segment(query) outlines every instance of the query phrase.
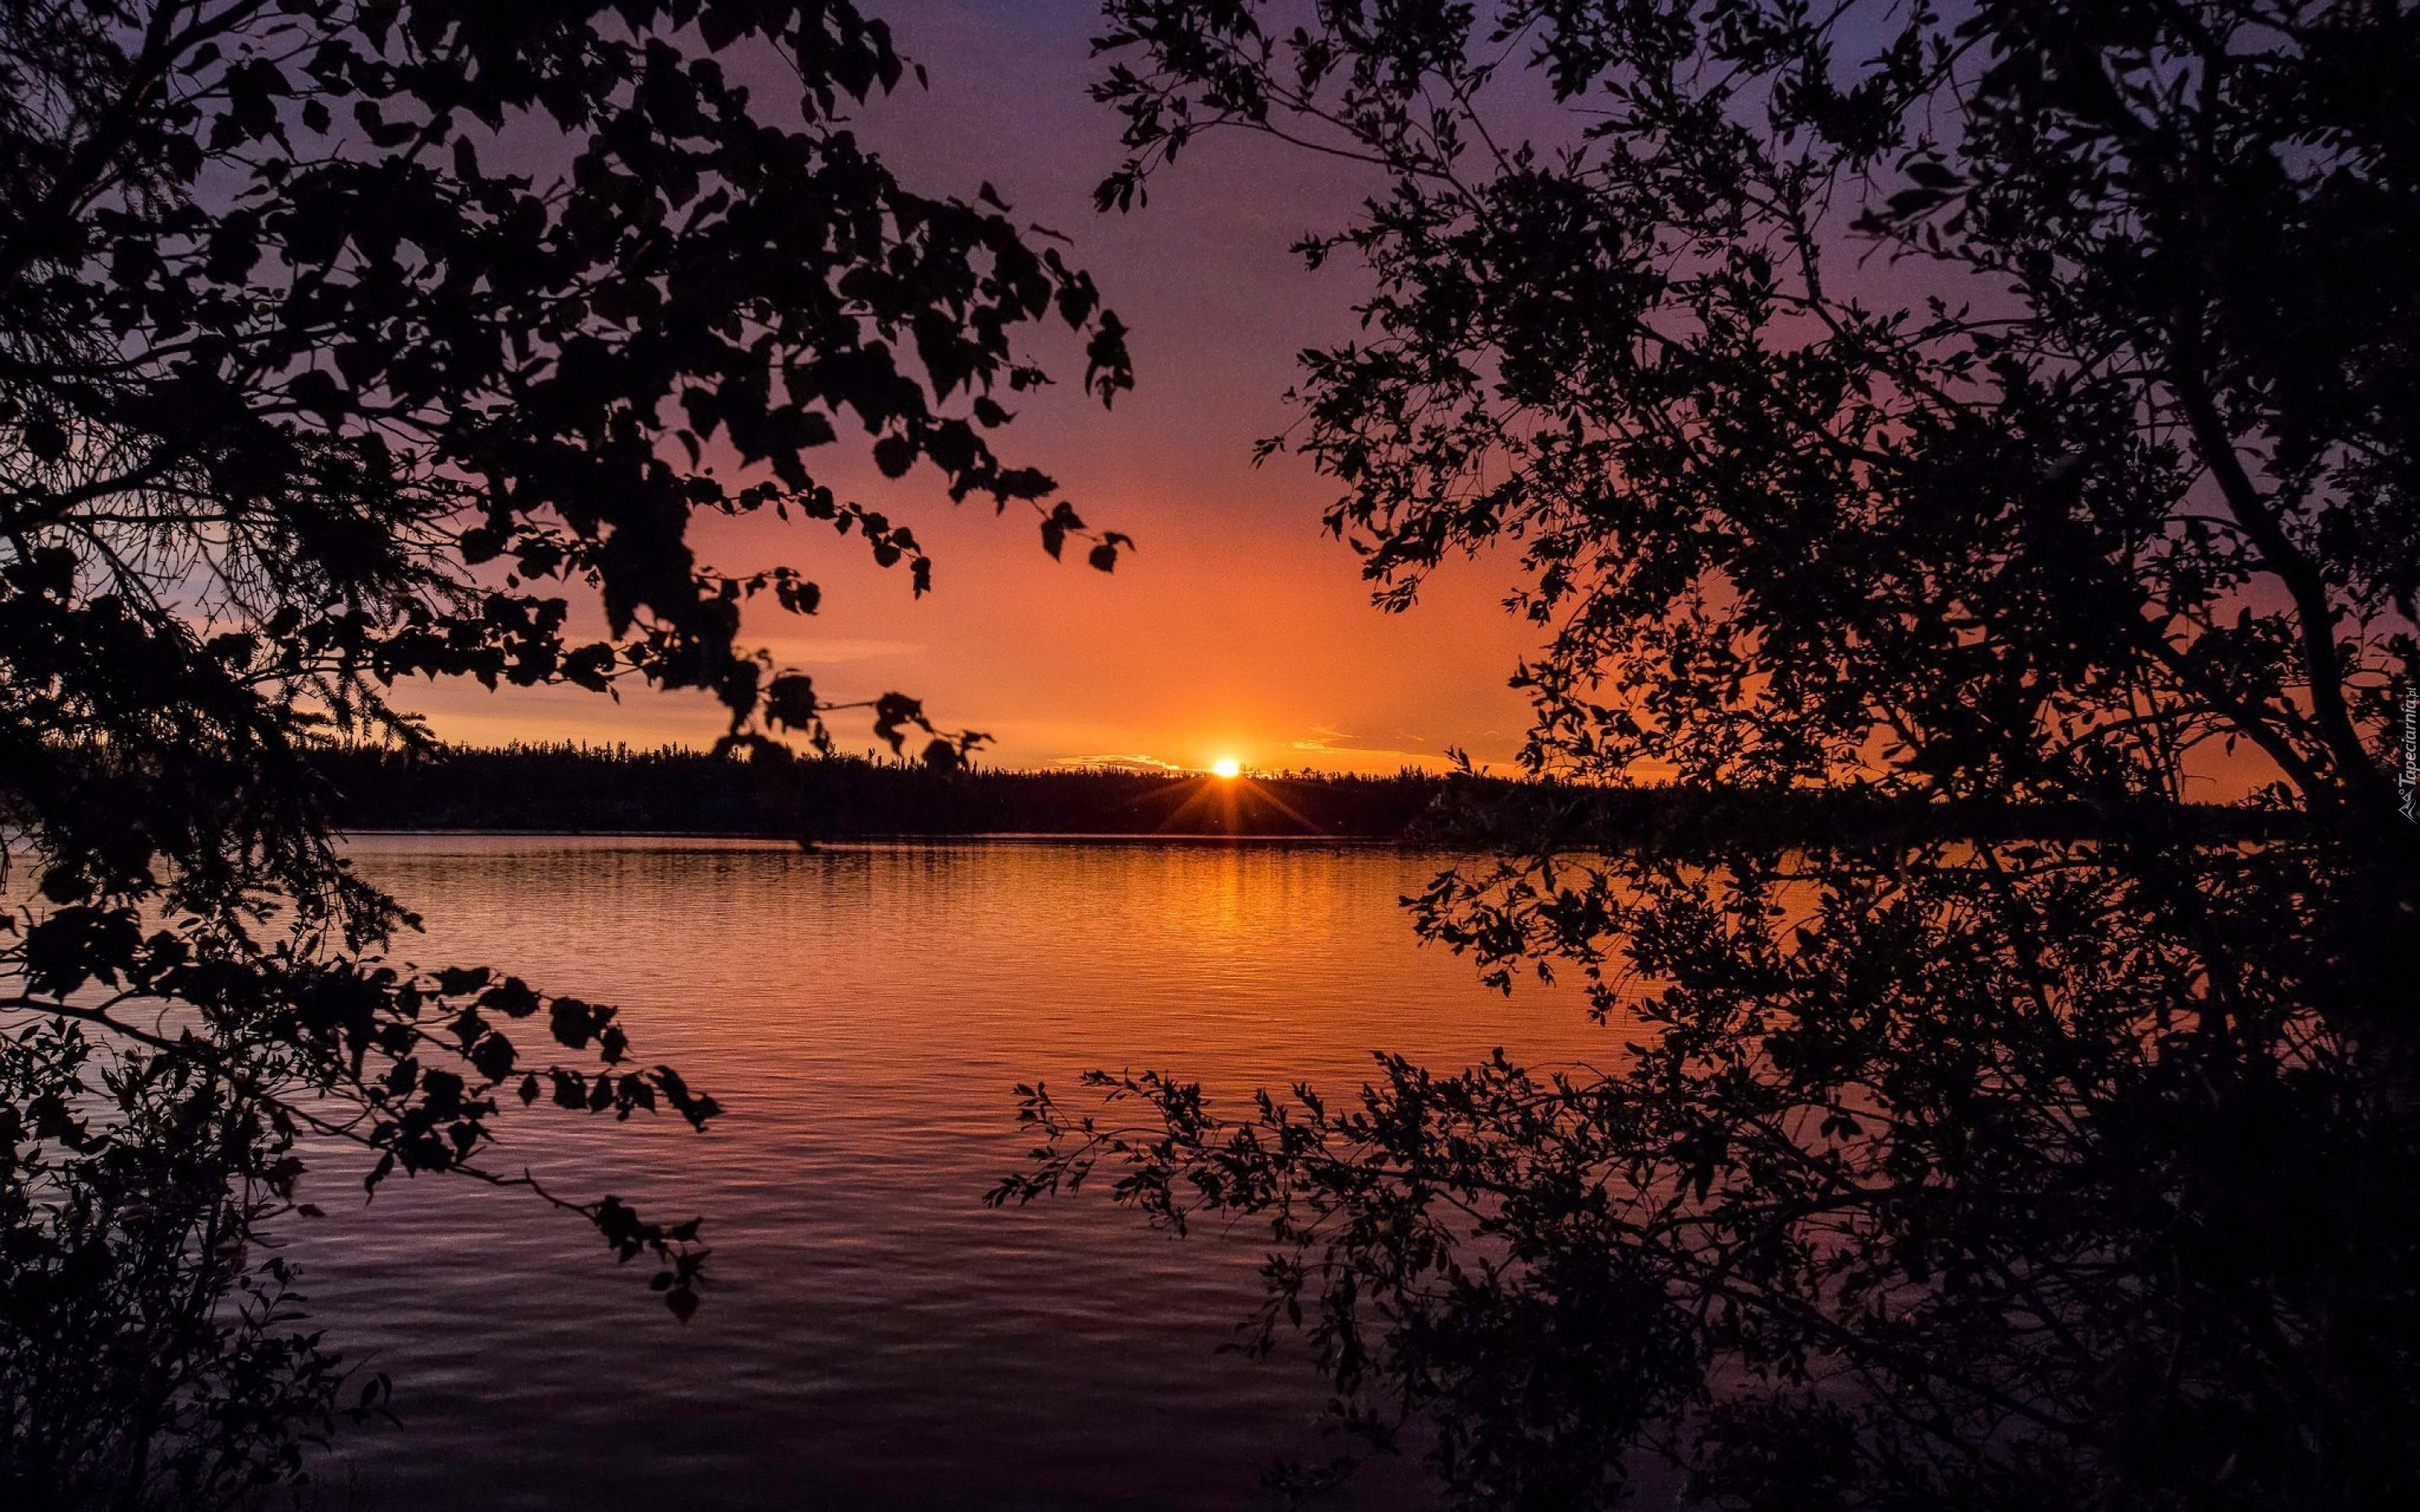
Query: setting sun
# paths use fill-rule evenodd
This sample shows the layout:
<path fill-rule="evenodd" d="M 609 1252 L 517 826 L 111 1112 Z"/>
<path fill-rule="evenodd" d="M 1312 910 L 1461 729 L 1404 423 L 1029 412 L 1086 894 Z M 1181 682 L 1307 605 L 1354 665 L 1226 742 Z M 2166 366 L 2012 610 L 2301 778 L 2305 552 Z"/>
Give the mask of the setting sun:
<path fill-rule="evenodd" d="M 1233 757 L 1220 757 L 1213 762 L 1211 771 L 1218 778 L 1231 779 L 1238 777 L 1242 769 L 1240 761 Z"/>

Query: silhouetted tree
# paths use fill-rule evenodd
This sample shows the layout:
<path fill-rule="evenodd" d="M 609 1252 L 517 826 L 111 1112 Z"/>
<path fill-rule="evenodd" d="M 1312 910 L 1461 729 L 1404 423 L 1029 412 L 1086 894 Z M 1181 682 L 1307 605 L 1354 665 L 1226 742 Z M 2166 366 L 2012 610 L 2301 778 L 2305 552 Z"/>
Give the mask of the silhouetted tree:
<path fill-rule="evenodd" d="M 1047 377 L 1020 338 L 1054 323 L 1083 344 L 1085 386 L 1105 402 L 1130 380 L 1120 324 L 1057 250 L 1030 242 L 986 187 L 975 203 L 916 193 L 855 139 L 845 112 L 905 75 L 889 30 L 845 0 L 37 0 L 0 8 L 0 804 L 10 903 L 0 963 L 0 1489 L 9 1505 L 201 1504 L 292 1473 L 299 1435 L 331 1409 L 336 1373 L 292 1320 L 280 1267 L 249 1243 L 264 1216 L 291 1209 L 307 1140 L 348 1139 L 375 1151 L 371 1185 L 396 1170 L 478 1175 L 499 1105 L 515 1099 L 621 1117 L 664 1105 L 701 1127 L 717 1110 L 669 1068 L 634 1066 L 612 1009 L 544 995 L 479 965 L 423 971 L 383 954 L 406 917 L 332 851 L 310 751 L 332 735 L 418 740 L 393 685 L 421 674 L 607 689 L 624 679 L 714 692 L 741 750 L 780 728 L 825 740 L 823 691 L 743 648 L 739 611 L 757 594 L 812 614 L 817 588 L 791 568 L 734 579 L 697 561 L 686 539 L 692 515 L 766 514 L 828 523 L 926 589 L 930 565 L 911 530 L 836 492 L 814 459 L 853 430 L 888 477 L 929 463 L 952 496 L 1034 509 L 1053 555 L 1076 533 L 1106 571 L 1125 538 L 1088 531 L 1047 476 L 999 458 L 985 437 Z M 625 1260 L 647 1253 L 675 1313 L 695 1306 L 696 1226 L 645 1220 L 611 1196 L 570 1199 Z M 869 705 L 877 734 L 947 764 L 978 737 L 936 733 L 914 700 L 888 693 Z M 572 601 L 594 595 L 605 632 L 579 634 Z"/>
<path fill-rule="evenodd" d="M 1577 967 L 1601 1016 L 1633 1026 L 1627 1064 L 1608 1072 L 1428 1071 L 1392 1058 L 1350 1107 L 1300 1089 L 1231 1123 L 1166 1074 L 1099 1076 L 1113 1109 L 1090 1115 L 1032 1092 L 1038 1161 L 997 1195 L 1030 1198 L 1111 1163 L 1122 1196 L 1164 1221 L 1254 1214 L 1277 1240 L 1264 1329 L 1305 1319 L 1351 1427 L 1382 1444 L 1417 1418 L 1459 1503 L 1546 1508 L 1607 1504 L 1647 1455 L 1669 1457 L 1697 1500 L 1750 1507 L 2382 1506 L 2420 1496 L 2420 1226 L 2392 1195 L 2420 1175 L 2412 1066 L 2417 850 L 2386 755 L 2408 718 L 2420 553 L 2420 117 L 2402 81 L 2420 61 L 2420 14 L 2403 3 L 2174 0 L 1807 6 L 1790 0 L 1510 0 L 1500 5 L 1111 0 L 1101 97 L 1124 111 L 1132 160 L 1101 191 L 1121 207 L 1204 132 L 1260 131 L 1361 163 L 1378 187 L 1347 224 L 1302 244 L 1311 261 L 1357 255 L 1373 278 L 1363 341 L 1307 356 L 1295 440 L 1342 488 L 1328 517 L 1393 607 L 1452 552 L 1517 543 L 1526 608 L 1552 640 L 1519 678 L 1537 701 L 1529 767 L 1588 783 L 1673 772 L 1709 783 L 1854 785 L 1941 802 L 2082 802 L 2108 817 L 2088 840 L 1731 846 L 1709 865 L 1554 832 L 1490 873 L 1443 876 L 1416 904 L 1420 927 L 1509 983 L 1517 967 Z M 2219 844 L 2160 817 L 2220 752 L 2242 752 L 2300 830 Z"/>

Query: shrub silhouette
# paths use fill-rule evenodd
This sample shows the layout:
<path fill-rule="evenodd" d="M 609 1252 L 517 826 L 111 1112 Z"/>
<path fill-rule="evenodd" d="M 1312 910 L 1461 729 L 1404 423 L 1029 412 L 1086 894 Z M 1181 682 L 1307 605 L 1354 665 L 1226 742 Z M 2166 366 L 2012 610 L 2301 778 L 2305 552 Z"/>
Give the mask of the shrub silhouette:
<path fill-rule="evenodd" d="M 785 731 L 827 746 L 834 709 L 861 709 L 890 748 L 952 763 L 981 738 L 937 729 L 912 697 L 841 701 L 740 643 L 743 604 L 814 613 L 821 592 L 793 567 L 735 577 L 698 561 L 687 535 L 693 514 L 766 514 L 834 530 L 924 591 L 931 565 L 912 530 L 834 491 L 816 457 L 852 432 L 888 477 L 929 465 L 952 498 L 1028 509 L 1054 556 L 1075 536 L 1095 568 L 1112 568 L 1125 537 L 1088 528 L 1050 478 L 994 453 L 1003 397 L 1047 382 L 1034 336 L 1057 327 L 1081 349 L 1084 387 L 1105 403 L 1130 381 L 1121 324 L 1058 249 L 1031 244 L 1000 205 L 921 194 L 857 142 L 845 113 L 905 77 L 889 28 L 845 0 L 647 0 L 515 7 L 451 0 L 73 0 L 0 9 L 0 800 L 9 899 L 0 983 L 0 1501 L 39 1505 L 209 1504 L 292 1475 L 302 1438 L 330 1421 L 338 1374 L 297 1322 L 281 1269 L 247 1240 L 296 1203 L 304 1154 L 333 1139 L 368 1147 L 372 1187 L 396 1171 L 508 1179 L 483 1160 L 499 1108 L 520 1101 L 618 1117 L 664 1108 L 702 1127 L 717 1109 L 669 1068 L 636 1063 L 610 1008 L 549 995 L 484 966 L 421 967 L 391 953 L 410 917 L 350 873 L 332 846 L 318 750 L 334 738 L 427 743 L 392 689 L 416 675 L 607 690 L 625 681 L 713 691 L 742 750 Z M 620 1258 L 652 1257 L 658 1292 L 682 1317 L 698 1303 L 699 1231 L 602 1196 L 546 1196 L 585 1216 Z M 601 609 L 602 636 L 575 632 L 574 599 Z"/>
<path fill-rule="evenodd" d="M 2109 0 L 1961 6 L 1529 3 L 1474 8 L 1110 0 L 1099 97 L 1123 111 L 1130 159 L 1100 197 L 1128 208 L 1198 136 L 1261 131 L 1363 163 L 1371 197 L 1301 251 L 1370 269 L 1363 339 L 1305 357 L 1297 444 L 1340 489 L 1327 517 L 1391 608 L 1449 554 L 1513 543 L 1545 651 L 1519 673 L 1536 704 L 1528 769 L 1583 786 L 1672 774 L 1704 787 L 1850 788 L 1936 810 L 2090 812 L 2102 822 L 2061 833 L 1723 835 L 1677 856 L 1529 807 L 1523 849 L 1415 899 L 1418 926 L 1507 985 L 1529 967 L 1580 974 L 1621 1057 L 1608 1071 L 1430 1070 L 1389 1057 L 1355 1099 L 1297 1090 L 1226 1117 L 1174 1070 L 1096 1075 L 1105 1107 L 1028 1091 L 1035 1159 L 994 1196 L 1023 1200 L 1114 1169 L 1118 1197 L 1177 1227 L 1202 1215 L 1262 1221 L 1274 1245 L 1263 1336 L 1300 1320 L 1334 1382 L 1341 1426 L 1383 1448 L 1415 1421 L 1456 1505 L 1602 1506 L 1659 1456 L 1691 1499 L 1730 1507 L 2382 1506 L 2420 1495 L 2420 1233 L 2391 1194 L 2413 1176 L 2414 831 L 2383 757 L 2412 717 L 2420 188 L 2397 79 L 2420 44 L 2407 7 Z M 2185 820 L 2181 795 L 2225 752 L 2263 786 L 2240 830 Z"/>

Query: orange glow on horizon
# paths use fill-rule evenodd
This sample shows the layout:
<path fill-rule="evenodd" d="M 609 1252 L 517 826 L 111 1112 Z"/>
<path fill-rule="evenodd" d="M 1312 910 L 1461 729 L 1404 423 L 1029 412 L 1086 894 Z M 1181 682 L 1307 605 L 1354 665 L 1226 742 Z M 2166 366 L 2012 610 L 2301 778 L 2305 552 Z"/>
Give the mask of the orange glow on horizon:
<path fill-rule="evenodd" d="M 1211 769 L 1214 775 L 1222 779 L 1233 779 L 1241 775 L 1242 765 L 1239 760 L 1231 756 L 1223 756 L 1217 759 L 1212 763 Z"/>

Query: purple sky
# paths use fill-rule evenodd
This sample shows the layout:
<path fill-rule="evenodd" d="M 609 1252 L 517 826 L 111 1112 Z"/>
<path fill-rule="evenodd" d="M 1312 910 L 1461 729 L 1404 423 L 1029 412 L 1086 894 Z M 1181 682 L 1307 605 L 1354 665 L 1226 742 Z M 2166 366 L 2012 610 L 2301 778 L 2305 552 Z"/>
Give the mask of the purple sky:
<path fill-rule="evenodd" d="M 1086 99 L 1094 0 L 894 0 L 878 8 L 931 80 L 865 109 L 860 130 L 921 190 L 970 196 L 987 180 L 1026 218 L 1065 233 L 1133 333 L 1139 387 L 1106 415 L 1074 387 L 1081 361 L 1070 344 L 1044 353 L 1067 382 L 1026 402 L 1000 442 L 1004 455 L 1048 470 L 1089 521 L 1131 533 L 1139 544 L 1111 578 L 1044 556 L 1032 517 L 952 507 L 927 471 L 892 486 L 852 456 L 832 478 L 912 526 L 936 555 L 936 592 L 912 601 L 904 575 L 874 570 L 853 540 L 767 520 L 702 531 L 706 557 L 727 568 L 792 561 L 824 583 L 824 610 L 811 622 L 768 616 L 749 625 L 782 661 L 809 669 L 830 697 L 899 689 L 923 698 L 939 722 L 994 733 L 991 759 L 1010 765 L 1129 756 L 1198 766 L 1230 754 L 1253 766 L 1386 769 L 1455 747 L 1500 763 L 1518 746 L 1527 705 L 1503 685 L 1532 637 L 1500 609 L 1508 564 L 1462 564 L 1441 576 L 1418 609 L 1397 617 L 1371 609 L 1352 554 L 1318 529 L 1331 488 L 1291 456 L 1252 468 L 1252 441 L 1285 427 L 1295 352 L 1352 333 L 1353 272 L 1307 273 L 1285 248 L 1305 230 L 1329 225 L 1362 193 L 1346 169 L 1239 136 L 1202 140 L 1139 213 L 1103 216 L 1091 209 L 1091 188 L 1120 158 L 1114 115 Z M 618 704 L 566 689 L 489 695 L 474 687 L 444 687 L 417 701 L 449 739 L 707 740 L 720 730 L 703 697 L 634 692 Z"/>

